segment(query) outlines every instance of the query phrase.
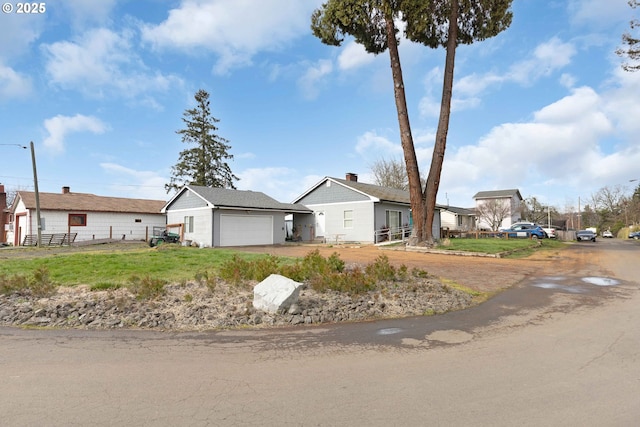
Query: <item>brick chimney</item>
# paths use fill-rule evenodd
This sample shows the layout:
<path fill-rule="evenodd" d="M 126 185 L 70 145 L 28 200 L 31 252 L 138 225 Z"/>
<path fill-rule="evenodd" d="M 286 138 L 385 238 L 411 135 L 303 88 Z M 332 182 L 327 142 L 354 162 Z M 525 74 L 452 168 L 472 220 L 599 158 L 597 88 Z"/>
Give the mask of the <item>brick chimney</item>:
<path fill-rule="evenodd" d="M 349 172 L 347 173 L 346 174 L 346 180 L 349 181 L 357 182 L 358 178 L 358 175 L 354 173 Z"/>
<path fill-rule="evenodd" d="M 62 189 L 62 194 L 69 194 L 70 192 L 70 187 L 68 186 L 63 186 Z"/>

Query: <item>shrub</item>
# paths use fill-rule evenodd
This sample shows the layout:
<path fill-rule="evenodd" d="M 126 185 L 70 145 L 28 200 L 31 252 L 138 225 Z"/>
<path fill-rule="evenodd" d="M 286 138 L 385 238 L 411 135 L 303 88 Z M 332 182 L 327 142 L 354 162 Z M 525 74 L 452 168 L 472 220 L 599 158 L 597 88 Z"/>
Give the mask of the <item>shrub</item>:
<path fill-rule="evenodd" d="M 272 255 L 268 255 L 254 261 L 251 270 L 251 275 L 250 279 L 258 281 L 262 281 L 270 275 L 279 272 L 279 261 L 278 257 Z"/>
<path fill-rule="evenodd" d="M 250 263 L 236 255 L 234 255 L 231 260 L 223 262 L 219 269 L 219 275 L 221 279 L 233 285 L 239 286 L 251 277 L 250 273 L 251 267 Z"/>
<path fill-rule="evenodd" d="M 138 300 L 149 300 L 157 298 L 165 294 L 166 290 L 165 289 L 166 281 L 161 279 L 153 278 L 148 275 L 141 278 L 137 276 L 133 276 L 130 280 L 129 288 Z"/>
<path fill-rule="evenodd" d="M 374 280 L 383 281 L 394 281 L 396 278 L 396 273 L 395 268 L 391 265 L 387 256 L 385 255 L 379 255 L 374 262 L 366 266 L 366 271 L 367 275 L 372 277 Z"/>
<path fill-rule="evenodd" d="M 205 285 L 209 290 L 209 291 L 214 292 L 217 284 L 216 276 L 212 275 L 210 276 L 208 271 L 204 271 L 202 272 L 197 272 L 195 276 L 196 282 L 201 285 Z"/>
<path fill-rule="evenodd" d="M 23 290 L 28 290 L 29 281 L 27 277 L 22 275 L 15 275 L 10 277 L 4 274 L 0 274 L 0 294 L 9 294 Z"/>
<path fill-rule="evenodd" d="M 49 271 L 46 266 L 40 266 L 33 271 L 31 278 L 23 275 L 15 275 L 10 277 L 5 275 L 0 275 L 0 294 L 8 294 L 16 292 L 27 292 L 36 297 L 46 297 L 50 296 L 56 292 L 57 286 L 50 278 Z"/>

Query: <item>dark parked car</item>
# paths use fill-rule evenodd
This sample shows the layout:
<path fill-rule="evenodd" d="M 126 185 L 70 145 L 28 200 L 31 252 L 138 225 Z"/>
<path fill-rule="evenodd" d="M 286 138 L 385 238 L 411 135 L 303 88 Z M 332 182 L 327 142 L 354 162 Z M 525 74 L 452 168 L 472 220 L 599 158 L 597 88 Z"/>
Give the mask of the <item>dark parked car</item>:
<path fill-rule="evenodd" d="M 631 239 L 636 239 L 636 240 L 640 239 L 640 231 L 630 232 L 629 237 Z"/>
<path fill-rule="evenodd" d="M 576 239 L 578 242 L 583 241 L 589 241 L 596 242 L 596 235 L 593 231 L 589 230 L 581 230 L 576 233 Z"/>
<path fill-rule="evenodd" d="M 540 239 L 548 237 L 546 233 L 543 228 L 538 225 L 530 223 L 516 223 L 511 228 L 505 229 L 500 230 L 507 233 L 509 238 L 518 237 L 530 237 L 534 239 Z"/>

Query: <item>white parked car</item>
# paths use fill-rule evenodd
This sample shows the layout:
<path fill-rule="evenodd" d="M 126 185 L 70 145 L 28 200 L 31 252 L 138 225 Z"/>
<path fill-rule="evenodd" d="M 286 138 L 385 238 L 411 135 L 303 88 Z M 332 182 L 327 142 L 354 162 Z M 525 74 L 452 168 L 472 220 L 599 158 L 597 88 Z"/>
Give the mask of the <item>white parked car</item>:
<path fill-rule="evenodd" d="M 602 232 L 602 237 L 605 238 L 612 238 L 614 237 L 611 231 L 607 230 Z"/>
<path fill-rule="evenodd" d="M 551 227 L 552 228 L 543 227 L 543 229 L 549 238 L 557 238 L 557 231 L 555 228 Z"/>

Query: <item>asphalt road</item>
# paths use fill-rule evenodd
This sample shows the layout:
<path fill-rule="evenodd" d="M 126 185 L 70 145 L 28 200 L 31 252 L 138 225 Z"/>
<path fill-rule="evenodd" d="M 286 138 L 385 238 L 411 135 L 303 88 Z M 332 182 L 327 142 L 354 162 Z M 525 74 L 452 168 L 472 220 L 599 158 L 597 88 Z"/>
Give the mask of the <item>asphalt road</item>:
<path fill-rule="evenodd" d="M 581 261 L 551 276 L 529 275 L 523 282 L 470 310 L 438 316 L 356 324 L 261 331 L 244 331 L 176 334 L 137 331 L 27 330 L 0 327 L 0 425 L 13 426 L 178 426 L 438 426 L 634 426 L 640 423 L 640 249 L 638 242 L 600 240 L 595 244 L 577 244 L 570 247 Z"/>

